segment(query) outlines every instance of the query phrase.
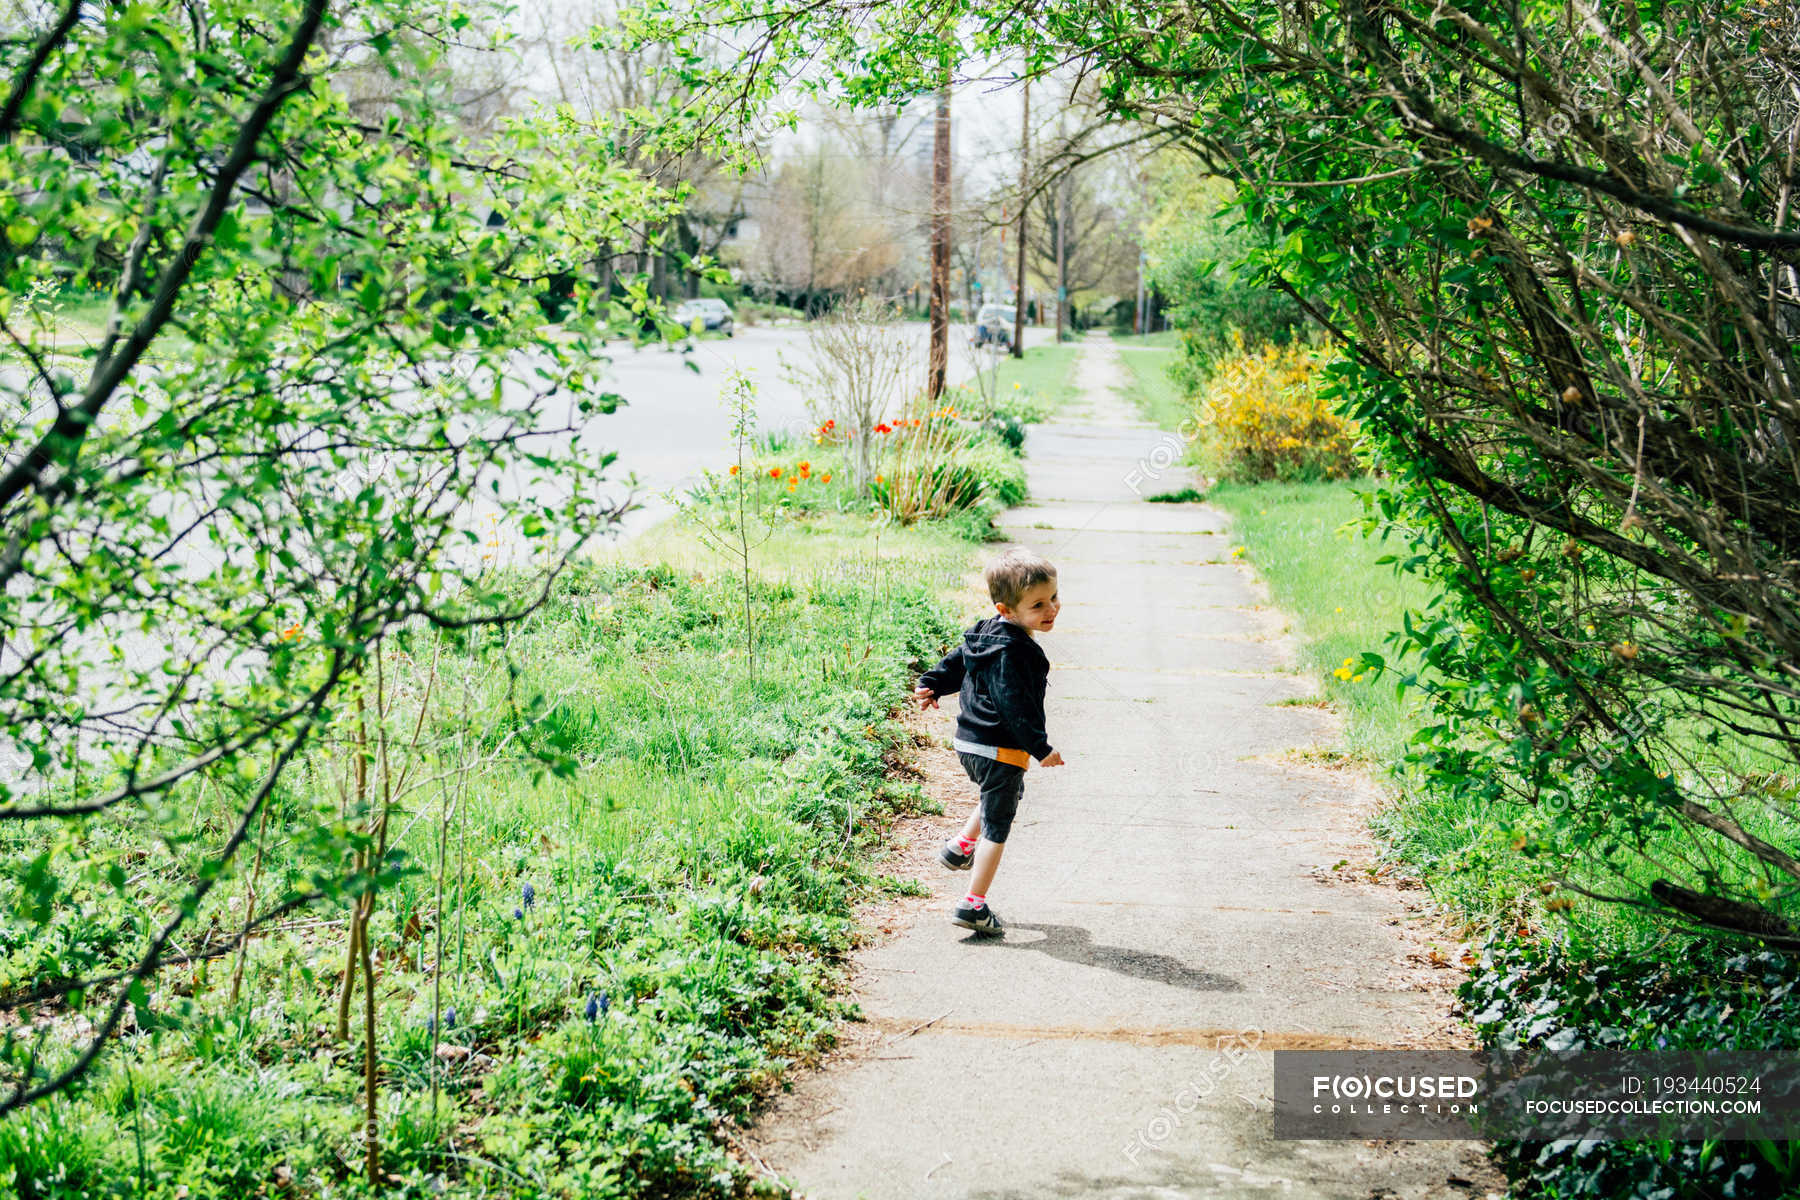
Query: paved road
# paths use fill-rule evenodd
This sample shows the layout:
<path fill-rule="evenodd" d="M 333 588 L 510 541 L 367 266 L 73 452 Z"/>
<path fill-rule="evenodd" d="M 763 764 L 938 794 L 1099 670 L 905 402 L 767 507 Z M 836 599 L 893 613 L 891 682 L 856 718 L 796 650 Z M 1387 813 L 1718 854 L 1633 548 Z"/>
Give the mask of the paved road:
<path fill-rule="evenodd" d="M 656 497 L 664 491 L 693 483 L 702 467 L 719 465 L 729 459 L 730 415 L 719 398 L 727 373 L 734 368 L 747 372 L 756 384 L 760 428 L 801 431 L 811 426 L 804 396 L 787 380 L 782 361 L 806 362 L 809 355 L 808 336 L 800 326 L 741 328 L 733 338 L 698 341 L 689 355 L 654 347 L 634 351 L 628 344 L 614 350 L 606 386 L 626 397 L 628 405 L 591 423 L 590 438 L 619 454 L 615 470 L 622 481 L 629 472 L 637 475 L 647 507 L 626 519 L 626 533 L 649 527 L 668 512 Z M 949 371 L 952 383 L 969 377 L 973 362 L 965 347 L 968 326 L 952 326 Z M 921 365 L 925 358 L 928 327 L 922 322 L 907 325 L 907 336 L 917 344 Z M 1027 330 L 1026 346 L 1033 345 L 1037 330 Z"/>
<path fill-rule="evenodd" d="M 812 1197 L 1320 1197 L 1469 1197 L 1450 1177 L 1492 1181 L 1470 1143 L 1274 1142 L 1271 1129 L 1272 1050 L 1403 1045 L 1445 1019 L 1443 993 L 1418 991 L 1418 973 L 1395 963 L 1417 948 L 1395 892 L 1328 882 L 1317 868 L 1367 856 L 1358 788 L 1341 774 L 1299 764 L 1283 751 L 1330 739 L 1329 713 L 1282 703 L 1312 686 L 1292 670 L 1253 577 L 1231 561 L 1224 514 L 1204 506 L 1142 503 L 1127 480 L 1161 469 L 1144 494 L 1177 487 L 1163 434 L 1138 422 L 1109 388 L 1120 377 L 1114 348 L 1091 342 L 1080 366 L 1086 409 L 1030 434 L 1031 504 L 1004 515 L 1005 531 L 1059 564 L 1063 614 L 1043 643 L 1052 663 L 1048 729 L 1070 765 L 1032 771 L 1007 855 L 989 898 L 1010 929 L 1004 941 L 979 940 L 947 922 L 966 875 L 932 871 L 933 897 L 895 939 L 862 955 L 858 996 L 878 1044 L 804 1078 L 752 1134 L 752 1147 Z M 967 807 L 949 811 L 933 839 L 960 823 Z M 1230 1068 L 1224 1049 L 1257 1046 Z M 947 741 L 952 716 L 936 718 Z"/>

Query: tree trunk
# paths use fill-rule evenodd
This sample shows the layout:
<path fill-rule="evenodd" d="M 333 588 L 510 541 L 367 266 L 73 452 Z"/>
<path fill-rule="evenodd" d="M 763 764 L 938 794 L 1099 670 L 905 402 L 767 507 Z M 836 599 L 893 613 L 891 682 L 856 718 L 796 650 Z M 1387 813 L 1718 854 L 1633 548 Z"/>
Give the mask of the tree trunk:
<path fill-rule="evenodd" d="M 667 268 L 668 264 L 668 252 L 665 245 L 657 244 L 649 248 L 651 278 L 649 286 L 650 295 L 659 300 L 666 300 L 668 296 Z"/>
<path fill-rule="evenodd" d="M 1026 79 L 1023 92 L 1020 155 L 1019 211 L 1017 241 L 1014 332 L 1011 353 L 1014 358 L 1023 358 L 1023 335 L 1026 311 L 1026 250 L 1028 207 L 1026 200 L 1029 183 L 1029 132 L 1030 110 L 1029 79 Z"/>
<path fill-rule="evenodd" d="M 948 356 L 948 316 L 950 257 L 950 90 L 947 79 L 938 89 L 934 140 L 929 359 L 927 389 L 929 399 L 935 403 L 945 388 Z"/>

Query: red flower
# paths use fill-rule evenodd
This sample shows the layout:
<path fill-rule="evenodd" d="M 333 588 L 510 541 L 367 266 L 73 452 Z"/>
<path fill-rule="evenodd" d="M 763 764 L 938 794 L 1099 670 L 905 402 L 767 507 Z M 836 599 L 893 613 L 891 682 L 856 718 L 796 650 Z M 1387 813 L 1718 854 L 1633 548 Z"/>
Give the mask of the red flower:
<path fill-rule="evenodd" d="M 740 470 L 739 466 L 734 464 L 730 466 L 729 473 L 732 477 L 738 475 Z"/>
<path fill-rule="evenodd" d="M 781 477 L 783 471 L 778 467 L 771 467 L 768 473 L 770 478 L 777 479 Z"/>
<path fill-rule="evenodd" d="M 878 434 L 887 434 L 892 432 L 892 427 L 888 424 L 884 422 L 877 425 L 874 431 Z"/>

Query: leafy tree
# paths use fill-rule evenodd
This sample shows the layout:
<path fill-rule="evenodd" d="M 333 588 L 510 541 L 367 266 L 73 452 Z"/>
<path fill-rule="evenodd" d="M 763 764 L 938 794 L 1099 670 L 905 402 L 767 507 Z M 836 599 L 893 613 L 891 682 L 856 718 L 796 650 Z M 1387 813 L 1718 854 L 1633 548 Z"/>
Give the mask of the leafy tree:
<path fill-rule="evenodd" d="M 1227 180 L 1206 174 L 1192 156 L 1169 148 L 1153 155 L 1148 165 L 1144 240 L 1149 280 L 1167 299 L 1169 321 L 1183 336 L 1183 381 L 1191 391 L 1199 387 L 1219 359 L 1234 352 L 1240 343 L 1252 348 L 1291 341 L 1307 318 L 1289 296 L 1260 284 L 1238 266 L 1258 247 L 1268 244 L 1273 231 L 1249 228 L 1232 203 L 1237 191 Z"/>
<path fill-rule="evenodd" d="M 159 965 L 201 948 L 193 934 L 245 935 L 214 890 L 258 837 L 291 839 L 317 869 L 281 881 L 260 921 L 321 897 L 357 894 L 403 864 L 377 856 L 364 873 L 347 865 L 376 844 L 360 815 L 325 809 L 289 769 L 353 696 L 384 641 L 426 627 L 477 638 L 529 614 L 574 553 L 617 515 L 597 484 L 611 457 L 590 443 L 590 420 L 618 402 L 598 386 L 584 289 L 560 331 L 547 327 L 540 299 L 549 279 L 574 270 L 626 226 L 665 221 L 671 199 L 629 166 L 597 152 L 572 122 L 514 120 L 496 140 L 468 139 L 442 56 L 472 25 L 458 5 L 391 0 L 197 0 L 168 6 L 68 3 L 27 11 L 28 35 L 0 40 L 0 271 L 0 339 L 8 349 L 0 387 L 0 759 L 0 831 L 9 858 L 3 932 L 8 945 L 52 945 L 51 928 L 80 930 L 30 993 L 6 996 L 9 1009 L 64 998 L 95 1005 L 91 1034 L 67 1061 L 40 1058 L 40 1040 L 9 1041 L 0 1114 L 61 1088 L 80 1074 L 131 1011 L 143 1015 Z M 111 294 L 104 327 L 76 351 L 21 315 L 16 300 L 50 284 Z M 481 560 L 482 533 L 498 525 L 539 547 L 533 567 L 507 582 Z M 359 82 L 385 75 L 378 103 Z"/>
<path fill-rule="evenodd" d="M 690 100 L 669 66 L 669 47 L 628 45 L 622 35 L 620 16 L 613 4 L 578 5 L 544 4 L 529 12 L 506 10 L 528 28 L 514 70 L 517 75 L 547 71 L 549 89 L 569 120 L 580 124 L 603 154 L 636 163 L 646 174 L 683 193 L 685 203 L 669 211 L 665 222 L 628 229 L 624 239 L 603 244 L 595 267 L 600 289 L 609 292 L 622 274 L 620 288 L 630 294 L 643 291 L 659 300 L 697 295 L 700 280 L 743 208 L 746 176 L 670 116 Z"/>
<path fill-rule="evenodd" d="M 832 299 L 863 288 L 894 269 L 901 255 L 896 240 L 868 204 L 870 177 L 835 140 L 824 138 L 784 157 L 761 188 L 756 216 L 759 235 L 744 257 L 745 273 L 763 290 L 812 312 L 826 307 Z"/>

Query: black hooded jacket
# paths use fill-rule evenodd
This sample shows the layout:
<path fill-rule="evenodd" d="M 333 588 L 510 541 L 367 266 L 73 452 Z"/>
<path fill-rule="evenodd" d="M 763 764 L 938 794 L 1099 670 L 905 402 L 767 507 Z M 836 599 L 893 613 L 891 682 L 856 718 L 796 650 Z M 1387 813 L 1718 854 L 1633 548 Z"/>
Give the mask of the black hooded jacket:
<path fill-rule="evenodd" d="M 1054 751 L 1045 734 L 1044 700 L 1049 666 L 1047 658 L 1028 631 L 1004 617 L 993 616 L 967 629 L 962 644 L 951 651 L 936 667 L 921 676 L 918 684 L 940 696 L 958 690 L 960 703 L 955 736 L 974 743 L 1003 748 L 1021 748 L 1040 761 Z"/>

